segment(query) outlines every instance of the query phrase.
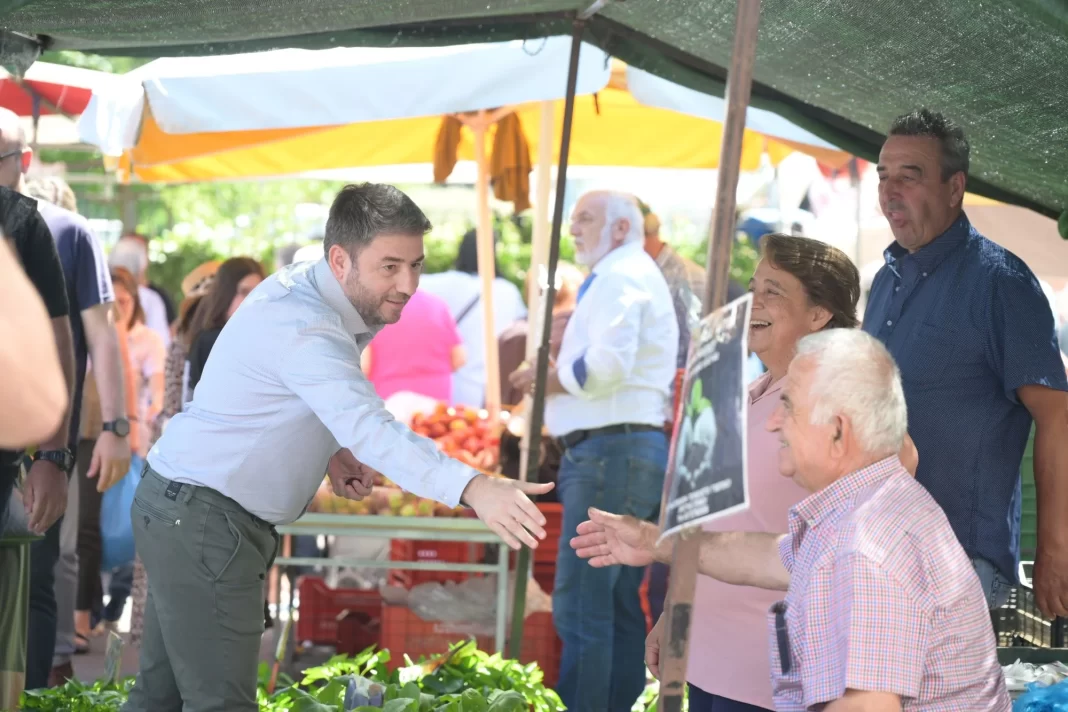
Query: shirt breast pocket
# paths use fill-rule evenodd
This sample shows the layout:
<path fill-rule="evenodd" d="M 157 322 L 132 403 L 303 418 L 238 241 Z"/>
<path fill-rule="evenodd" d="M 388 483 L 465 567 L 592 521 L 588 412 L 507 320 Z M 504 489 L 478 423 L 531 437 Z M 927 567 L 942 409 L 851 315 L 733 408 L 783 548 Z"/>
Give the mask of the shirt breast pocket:
<path fill-rule="evenodd" d="M 979 375 L 986 368 L 983 346 L 979 332 L 967 326 L 956 325 L 950 326 L 922 322 L 914 331 L 903 353 L 897 360 L 903 379 L 906 383 L 933 387 Z"/>

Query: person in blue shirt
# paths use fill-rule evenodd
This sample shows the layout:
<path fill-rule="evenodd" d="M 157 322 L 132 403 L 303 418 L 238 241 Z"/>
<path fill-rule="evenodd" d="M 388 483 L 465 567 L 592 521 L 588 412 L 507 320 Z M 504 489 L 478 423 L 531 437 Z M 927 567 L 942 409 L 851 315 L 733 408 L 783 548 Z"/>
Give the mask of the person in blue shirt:
<path fill-rule="evenodd" d="M 927 488 L 944 511 L 980 577 L 991 609 L 1003 605 L 1017 579 L 1021 493 L 1020 466 L 1033 420 L 1036 425 L 1035 474 L 1038 496 L 1038 544 L 1033 576 L 1037 602 L 1046 615 L 1068 615 L 1068 389 L 1051 310 L 1034 274 L 1020 258 L 979 234 L 961 208 L 968 178 L 970 147 L 961 127 L 938 112 L 921 109 L 895 119 L 881 151 L 878 164 L 880 205 L 896 240 L 884 251 L 885 263 L 874 279 L 862 328 L 885 343 L 901 369 L 909 416 L 909 432 L 919 451 L 918 481 Z"/>

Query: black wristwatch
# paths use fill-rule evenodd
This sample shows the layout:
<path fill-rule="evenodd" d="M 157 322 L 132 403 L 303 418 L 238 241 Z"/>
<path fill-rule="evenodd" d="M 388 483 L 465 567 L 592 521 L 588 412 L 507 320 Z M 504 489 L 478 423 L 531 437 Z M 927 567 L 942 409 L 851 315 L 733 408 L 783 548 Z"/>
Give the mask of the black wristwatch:
<path fill-rule="evenodd" d="M 106 432 L 111 432 L 120 438 L 128 436 L 130 431 L 130 422 L 125 418 L 117 418 L 115 420 L 103 423 L 102 430 Z"/>
<path fill-rule="evenodd" d="M 39 450 L 34 453 L 33 460 L 35 462 L 42 460 L 51 462 L 69 476 L 74 467 L 75 461 L 74 455 L 70 449 L 65 448 L 54 450 Z"/>

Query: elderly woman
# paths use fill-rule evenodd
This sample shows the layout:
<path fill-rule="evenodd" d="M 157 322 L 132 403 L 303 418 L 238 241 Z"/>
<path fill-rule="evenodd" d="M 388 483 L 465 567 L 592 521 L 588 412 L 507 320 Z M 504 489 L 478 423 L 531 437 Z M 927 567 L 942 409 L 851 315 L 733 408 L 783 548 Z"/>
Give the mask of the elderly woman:
<path fill-rule="evenodd" d="M 777 456 L 781 443 L 763 427 L 779 402 L 783 376 L 795 354 L 798 342 L 805 336 L 825 329 L 857 327 L 856 308 L 860 293 L 858 269 L 842 251 L 815 239 L 773 233 L 762 238 L 762 258 L 748 287 L 753 294 L 749 344 L 768 370 L 750 384 L 747 417 L 750 509 L 706 526 L 707 531 L 786 531 L 788 510 L 808 494 L 792 481 L 779 475 Z M 770 684 L 766 612 L 782 596 L 778 592 L 726 584 L 702 575 L 698 580 L 694 606 L 695 626 L 689 659 L 689 709 L 693 712 L 745 712 L 774 709 Z M 650 635 L 650 642 L 659 641 L 661 626 L 660 621 Z M 906 458 L 914 471 L 915 456 L 905 452 Z"/>

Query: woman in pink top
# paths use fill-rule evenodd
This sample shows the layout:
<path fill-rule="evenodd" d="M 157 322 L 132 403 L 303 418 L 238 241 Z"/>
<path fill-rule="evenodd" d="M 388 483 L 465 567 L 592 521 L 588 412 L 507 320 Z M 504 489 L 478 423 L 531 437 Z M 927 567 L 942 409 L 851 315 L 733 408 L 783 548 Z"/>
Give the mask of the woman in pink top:
<path fill-rule="evenodd" d="M 750 509 L 706 526 L 707 531 L 787 531 L 787 511 L 808 493 L 780 474 L 778 464 L 779 437 L 763 427 L 779 401 L 781 382 L 801 337 L 826 328 L 857 327 L 856 309 L 860 293 L 858 270 L 844 252 L 817 240 L 770 233 L 761 239 L 762 257 L 748 288 L 754 293 L 749 344 L 769 370 L 749 385 L 748 450 Z M 709 577 L 699 576 L 695 595 L 694 628 L 691 633 L 688 675 L 690 712 L 745 712 L 774 709 L 771 693 L 766 618 L 768 609 L 782 597 L 780 592 L 726 584 Z M 650 636 L 651 641 L 659 640 L 660 622 Z"/>
<path fill-rule="evenodd" d="M 400 391 L 410 391 L 451 404 L 451 374 L 463 365 L 466 359 L 463 345 L 456 323 L 445 301 L 422 290 L 417 290 L 404 307 L 399 322 L 384 327 L 364 350 L 362 357 L 362 368 L 380 397 L 385 399 Z"/>

